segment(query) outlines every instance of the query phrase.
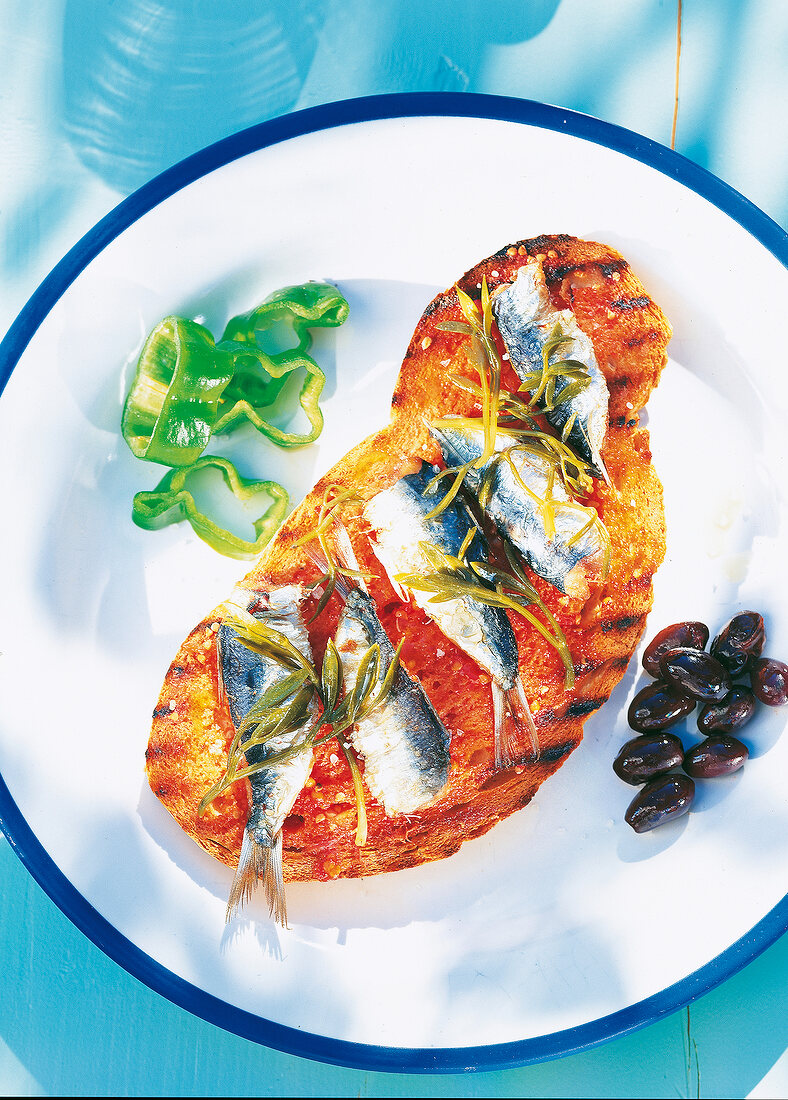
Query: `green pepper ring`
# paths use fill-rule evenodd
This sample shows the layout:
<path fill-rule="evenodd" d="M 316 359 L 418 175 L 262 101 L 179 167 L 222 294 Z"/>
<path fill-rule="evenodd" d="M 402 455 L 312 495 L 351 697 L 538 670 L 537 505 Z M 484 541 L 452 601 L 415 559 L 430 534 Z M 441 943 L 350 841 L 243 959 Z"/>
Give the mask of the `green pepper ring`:
<path fill-rule="evenodd" d="M 316 327 L 337 327 L 344 323 L 349 313 L 349 304 L 336 288 L 327 283 L 312 282 L 294 286 L 288 286 L 272 294 L 258 307 L 229 321 L 217 348 L 231 351 L 235 356 L 236 364 L 245 356 L 257 363 L 272 379 L 272 404 L 281 389 L 276 383 L 288 373 L 300 368 L 304 369 L 306 378 L 299 395 L 299 401 L 312 429 L 305 433 L 285 433 L 260 416 L 257 406 L 231 381 L 222 403 L 231 406 L 218 417 L 214 429 L 217 434 L 232 430 L 242 418 L 248 419 L 256 429 L 282 447 L 300 446 L 314 441 L 323 429 L 323 417 L 318 402 L 325 384 L 325 374 L 308 353 L 313 341 L 310 329 Z M 256 333 L 281 321 L 290 323 L 298 340 L 296 348 L 269 356 L 256 345 Z"/>
<path fill-rule="evenodd" d="M 136 457 L 172 466 L 187 466 L 201 454 L 210 439 L 218 413 L 219 399 L 234 374 L 234 358 L 228 351 L 216 348 L 210 332 L 196 322 L 170 315 L 159 322 L 146 339 L 123 410 L 121 426 L 123 437 Z"/>
<path fill-rule="evenodd" d="M 216 350 L 226 350 L 235 355 L 235 363 L 241 358 L 251 359 L 260 365 L 272 378 L 266 389 L 273 393 L 269 405 L 275 401 L 288 374 L 302 367 L 307 374 L 299 395 L 299 403 L 311 426 L 307 433 L 289 433 L 283 431 L 265 419 L 259 412 L 260 406 L 241 396 L 225 403 L 230 405 L 226 412 L 221 412 L 213 425 L 214 434 L 224 434 L 234 429 L 243 418 L 249 420 L 255 429 L 279 446 L 286 448 L 301 446 L 315 441 L 322 431 L 324 420 L 318 402 L 325 384 L 325 374 L 309 355 L 292 352 L 273 357 L 239 342 L 222 340 Z M 228 392 L 233 391 L 233 380 L 228 388 Z"/>
<path fill-rule="evenodd" d="M 260 553 L 276 532 L 287 514 L 289 497 L 285 489 L 276 482 L 265 480 L 257 481 L 240 476 L 232 462 L 220 456 L 207 455 L 199 458 L 188 466 L 170 470 L 153 490 L 139 492 L 133 497 L 132 520 L 140 527 L 147 530 L 155 530 L 184 519 L 188 521 L 197 535 L 220 553 L 239 559 L 252 559 Z M 272 501 L 265 513 L 253 522 L 257 539 L 253 542 L 245 540 L 221 528 L 198 510 L 192 494 L 186 487 L 186 481 L 193 473 L 210 466 L 219 468 L 226 484 L 238 500 L 245 501 L 261 491 L 267 492 Z"/>

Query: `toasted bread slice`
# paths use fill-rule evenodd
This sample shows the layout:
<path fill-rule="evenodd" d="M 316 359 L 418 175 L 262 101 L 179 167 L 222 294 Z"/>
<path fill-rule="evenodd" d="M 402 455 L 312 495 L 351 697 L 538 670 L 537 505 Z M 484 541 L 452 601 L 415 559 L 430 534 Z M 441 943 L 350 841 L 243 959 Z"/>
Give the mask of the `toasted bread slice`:
<path fill-rule="evenodd" d="M 437 297 L 425 311 L 411 341 L 394 391 L 391 421 L 340 460 L 299 505 L 239 587 L 235 597 L 299 580 L 312 583 L 318 572 L 298 540 L 314 529 L 318 509 L 328 486 L 353 487 L 359 501 L 342 514 L 363 569 L 379 575 L 369 583 L 383 623 L 395 645 L 403 638 L 402 662 L 420 682 L 452 736 L 449 781 L 437 800 L 418 814 L 389 818 L 370 794 L 367 798 L 368 840 L 363 848 L 355 845 L 355 802 L 350 774 L 342 754 L 330 740 L 317 749 L 313 772 L 284 825 L 284 861 L 287 880 L 318 880 L 391 871 L 447 856 L 526 803 L 580 742 L 585 719 L 605 702 L 627 667 L 652 604 L 652 579 L 666 552 L 662 489 L 652 465 L 647 432 L 637 419 L 664 365 L 671 327 L 620 254 L 604 245 L 559 234 L 511 244 L 465 273 L 458 285 L 476 298 L 484 276 L 491 290 L 512 278 L 528 257 L 541 257 L 551 298 L 557 308 L 573 308 L 580 326 L 591 339 L 610 391 L 609 429 L 603 456 L 613 487 L 599 483 L 591 497 L 612 539 L 609 574 L 582 605 L 539 579 L 535 585 L 564 630 L 575 667 L 575 686 L 567 692 L 560 657 L 522 617 L 511 616 L 518 643 L 521 675 L 539 733 L 540 759 L 496 771 L 493 758 L 493 716 L 489 677 L 417 608 L 398 599 L 370 550 L 360 505 L 424 461 L 439 461 L 440 454 L 424 424 L 424 418 L 473 412 L 474 399 L 451 382 L 450 373 L 474 373 L 465 363 L 467 340 L 436 326 L 461 316 L 454 287 Z M 221 776 L 233 728 L 219 693 L 215 637 L 226 608 L 222 604 L 190 633 L 169 668 L 153 718 L 145 765 L 151 788 L 189 836 L 225 864 L 236 865 L 249 806 L 248 785 L 239 782 L 214 801 L 202 818 L 196 812 L 202 796 Z M 335 627 L 339 604 L 336 596 L 310 629 L 314 657 L 318 662 Z M 502 385 L 515 390 L 520 383 L 509 367 Z"/>

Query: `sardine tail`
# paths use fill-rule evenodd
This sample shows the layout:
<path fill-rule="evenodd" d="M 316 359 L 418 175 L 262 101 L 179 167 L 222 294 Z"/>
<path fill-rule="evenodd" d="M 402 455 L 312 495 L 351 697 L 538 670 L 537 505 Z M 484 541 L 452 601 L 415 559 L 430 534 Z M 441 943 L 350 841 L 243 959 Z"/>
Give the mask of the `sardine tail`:
<path fill-rule="evenodd" d="M 517 735 L 525 731 L 528 735 L 532 752 L 532 760 L 538 760 L 540 753 L 538 734 L 530 709 L 521 680 L 519 675 L 513 687 L 505 689 L 493 681 L 492 690 L 494 721 L 495 768 L 499 770 L 511 767 L 516 759 L 522 759 L 521 739 Z M 507 715 L 511 715 L 511 723 L 506 722 Z"/>
<path fill-rule="evenodd" d="M 494 742 L 495 768 L 498 770 L 510 767 L 512 762 L 508 750 L 506 732 L 507 694 L 501 686 L 493 681 L 492 688 L 492 693 L 494 724 Z"/>
<path fill-rule="evenodd" d="M 269 844 L 260 844 L 254 837 L 250 829 L 245 829 L 238 866 L 231 886 L 226 913 L 226 922 L 233 920 L 249 901 L 262 878 L 270 915 L 284 927 L 288 926 L 284 885 L 281 830 Z"/>
<path fill-rule="evenodd" d="M 367 586 L 346 527 L 339 519 L 335 519 L 335 543 L 341 565 L 357 574 L 356 580 L 359 587 L 365 594 L 369 594 Z"/>
<path fill-rule="evenodd" d="M 270 915 L 283 927 L 287 927 L 287 915 L 285 891 L 283 868 L 283 845 L 281 829 L 276 835 L 270 848 L 263 849 L 265 856 L 263 872 L 263 882 Z"/>
<path fill-rule="evenodd" d="M 539 759 L 540 751 L 538 732 L 525 693 L 521 678 L 518 676 L 513 688 L 509 689 L 506 694 L 506 700 L 508 708 L 518 728 L 527 732 L 530 740 L 534 760 Z"/>

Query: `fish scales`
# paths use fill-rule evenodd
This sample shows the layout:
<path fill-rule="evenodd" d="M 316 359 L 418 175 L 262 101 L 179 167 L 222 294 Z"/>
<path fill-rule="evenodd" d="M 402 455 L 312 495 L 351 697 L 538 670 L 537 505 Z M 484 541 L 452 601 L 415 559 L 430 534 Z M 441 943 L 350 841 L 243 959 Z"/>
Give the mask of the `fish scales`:
<path fill-rule="evenodd" d="M 530 452 L 515 449 L 519 439 L 500 431 L 496 435 L 496 455 L 508 451 L 517 472 L 516 476 L 507 461 L 498 462 L 492 476 L 491 488 L 484 507 L 491 519 L 519 551 L 533 571 L 564 593 L 582 598 L 588 594 L 587 576 L 597 576 L 601 567 L 604 550 L 596 527 L 592 526 L 583 534 L 579 533 L 589 524 L 589 515 L 574 506 L 558 477 L 550 487 L 549 477 L 551 464 Z M 464 426 L 452 427 L 445 421 L 441 428 L 431 427 L 448 465 L 461 465 L 479 458 L 484 451 L 483 431 Z M 465 483 L 472 494 L 478 496 L 492 460 L 479 469 L 472 466 L 465 475 Z M 555 529 L 553 534 L 547 534 L 543 504 L 549 488 L 555 504 L 550 507 Z M 530 491 L 524 491 L 518 480 L 518 476 Z"/>
<path fill-rule="evenodd" d="M 563 402 L 559 400 L 545 412 L 546 419 L 602 477 L 606 474 L 601 455 L 607 429 L 609 396 L 606 380 L 598 365 L 592 343 L 579 326 L 571 310 L 556 311 L 551 304 L 541 262 L 531 262 L 519 268 L 515 280 L 496 289 L 492 301 L 498 328 L 513 367 L 523 382 L 528 375 L 542 373 L 545 349 L 557 325 L 570 340 L 555 352 L 560 359 L 570 359 L 584 366 L 588 382 L 580 392 Z M 566 375 L 556 375 L 557 396 L 571 381 Z M 537 404 L 544 405 L 544 398 Z"/>
<path fill-rule="evenodd" d="M 419 684 L 400 665 L 391 691 L 383 702 L 353 728 L 349 736 L 353 747 L 364 758 L 364 778 L 372 794 L 384 807 L 388 816 L 412 813 L 433 801 L 445 786 L 448 777 L 450 736 Z M 380 621 L 372 599 L 358 588 L 348 592 L 337 626 L 335 643 L 343 665 L 346 691 L 354 689 L 362 656 L 374 643 L 380 647 L 381 658 L 379 676 L 380 683 L 395 657 L 394 649 Z"/>
<path fill-rule="evenodd" d="M 286 918 L 281 859 L 281 831 L 285 820 L 309 776 L 313 759 L 312 747 L 306 746 L 288 759 L 255 772 L 249 778 L 252 796 L 249 817 L 245 826 L 241 857 L 228 904 L 228 920 L 250 896 L 262 875 L 271 911 L 285 924 Z M 219 629 L 219 647 L 222 681 L 232 722 L 237 730 L 257 699 L 266 691 L 287 679 L 292 671 L 275 660 L 250 651 L 241 641 L 230 625 L 222 624 Z M 267 593 L 259 593 L 253 616 L 284 635 L 305 658 L 311 661 L 311 647 L 300 608 L 306 594 L 300 586 L 292 585 Z M 252 746 L 245 753 L 248 765 L 260 764 L 267 758 L 294 746 L 317 711 L 314 699 L 309 704 L 304 720 L 296 729 L 271 738 L 266 744 Z"/>
<path fill-rule="evenodd" d="M 539 755 L 538 736 L 520 675 L 517 641 L 506 611 L 468 596 L 434 602 L 431 594 L 411 583 L 410 590 L 414 600 L 448 638 L 488 672 L 492 680 L 493 720 L 493 739 L 496 767 L 508 765 L 522 753 L 513 734 L 526 731 L 533 755 Z M 473 530 L 477 557 L 487 558 L 488 552 L 486 542 L 466 503 L 458 496 L 436 516 L 429 515 L 441 496 L 437 486 L 431 486 L 436 471 L 425 464 L 417 471 L 402 478 L 390 489 L 379 494 L 366 504 L 364 515 L 376 533 L 373 549 L 399 592 L 405 597 L 396 574 L 422 575 L 435 572 L 421 544 L 430 543 L 449 556 L 456 558 L 467 535 Z M 505 720 L 507 713 L 513 718 L 513 727 L 507 730 Z"/>
<path fill-rule="evenodd" d="M 374 551 L 398 591 L 402 591 L 395 579 L 396 574 L 433 572 L 429 560 L 419 544 L 427 541 L 448 555 L 456 557 L 467 534 L 477 526 L 467 507 L 455 499 L 440 515 L 428 518 L 428 514 L 441 498 L 439 486 L 425 492 L 436 471 L 425 463 L 419 471 L 401 478 L 394 486 L 372 498 L 365 507 L 364 516 L 375 532 Z M 414 601 L 456 645 L 474 659 L 505 691 L 514 688 L 518 675 L 518 656 L 516 639 L 505 611 L 466 597 L 435 603 L 431 602 L 432 593 L 415 590 L 411 593 Z M 478 528 L 470 548 L 483 558 L 487 556 L 486 542 Z"/>

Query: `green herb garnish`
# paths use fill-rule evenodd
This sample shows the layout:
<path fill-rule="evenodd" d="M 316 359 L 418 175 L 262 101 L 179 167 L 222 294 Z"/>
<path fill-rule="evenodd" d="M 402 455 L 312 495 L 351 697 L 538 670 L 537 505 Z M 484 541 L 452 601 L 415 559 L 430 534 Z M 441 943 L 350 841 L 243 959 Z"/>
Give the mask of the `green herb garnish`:
<path fill-rule="evenodd" d="M 203 796 L 197 814 L 202 815 L 213 800 L 237 782 L 263 770 L 283 763 L 304 751 L 336 737 L 348 763 L 353 783 L 357 814 L 356 845 L 366 844 L 367 824 L 364 794 L 359 765 L 345 733 L 383 703 L 393 688 L 399 669 L 400 644 L 384 675 L 380 647 L 375 643 L 361 656 L 353 689 L 347 691 L 342 663 L 333 640 L 328 641 L 320 673 L 284 634 L 238 607 L 224 622 L 233 629 L 242 643 L 253 652 L 275 662 L 290 671 L 288 676 L 262 694 L 254 703 L 238 727 L 228 751 L 224 776 Z M 262 760 L 249 764 L 246 757 L 251 748 L 267 746 L 275 738 L 303 728 L 301 735 L 289 746 L 269 753 Z M 309 717 L 319 707 L 320 714 Z"/>
<path fill-rule="evenodd" d="M 479 392 L 482 406 L 481 419 L 484 432 L 484 448 L 479 458 L 462 467 L 452 468 L 455 479 L 449 493 L 426 517 L 431 518 L 444 510 L 458 492 L 465 474 L 471 466 L 481 469 L 495 452 L 495 442 L 498 425 L 501 396 L 501 382 L 502 364 L 492 332 L 493 320 L 491 300 L 486 277 L 483 275 L 480 302 L 476 302 L 458 286 L 454 287 L 466 323 L 450 321 L 438 323 L 437 328 L 470 336 L 471 360 L 477 371 L 480 383 Z"/>
<path fill-rule="evenodd" d="M 293 546 L 301 546 L 315 539 L 318 541 L 325 561 L 325 570 L 312 587 L 324 586 L 324 590 L 309 623 L 314 622 L 326 606 L 336 587 L 337 577 L 341 576 L 363 582 L 370 579 L 371 575 L 360 570 L 338 564 L 327 537 L 327 533 L 338 519 L 338 512 L 347 504 L 353 502 L 357 503 L 361 500 L 352 489 L 341 489 L 330 484 L 325 490 L 319 511 L 317 523 L 314 529 L 295 542 Z"/>
<path fill-rule="evenodd" d="M 419 542 L 419 547 L 434 571 L 427 574 L 399 574 L 394 577 L 397 582 L 414 590 L 433 593 L 428 602 L 439 603 L 460 598 L 471 598 L 481 603 L 510 610 L 525 618 L 559 654 L 565 669 L 565 685 L 568 690 L 574 683 L 574 671 L 570 652 L 563 631 L 516 560 L 509 545 L 505 544 L 507 558 L 511 571 L 480 562 L 463 560 L 472 539 L 470 531 L 458 556 L 448 555 L 433 543 Z M 537 607 L 547 622 L 542 622 L 532 609 Z"/>
<path fill-rule="evenodd" d="M 519 388 L 520 392 L 531 391 L 530 408 L 539 407 L 547 412 L 553 411 L 558 404 L 563 404 L 575 397 L 590 385 L 591 377 L 586 365 L 577 360 L 556 358 L 556 354 L 568 344 L 573 343 L 574 338 L 562 329 L 558 321 L 542 348 L 542 371 L 532 372 L 524 378 Z M 564 378 L 568 381 L 557 391 L 558 380 Z M 565 438 L 569 435 L 566 425 L 561 437 Z"/>
<path fill-rule="evenodd" d="M 569 417 L 559 440 L 541 428 L 533 415 L 552 409 L 556 403 L 569 400 L 591 383 L 586 365 L 574 360 L 554 358 L 573 339 L 557 322 L 542 350 L 542 370 L 527 377 L 519 390 L 534 390 L 530 402 L 525 402 L 513 394 L 500 393 L 502 364 L 493 335 L 493 319 L 490 296 L 485 276 L 482 282 L 480 303 L 476 303 L 457 286 L 456 291 L 466 323 L 451 321 L 439 323 L 438 328 L 471 336 L 471 357 L 479 375 L 479 384 L 461 376 L 452 375 L 451 380 L 460 388 L 478 398 L 481 404 L 481 417 L 454 418 L 436 422 L 437 427 L 464 425 L 476 430 L 480 425 L 484 432 L 484 444 L 481 456 L 473 461 L 442 471 L 424 487 L 427 494 L 445 477 L 454 478 L 450 487 L 426 517 L 434 518 L 447 508 L 460 490 L 470 468 L 481 469 L 489 465 L 478 497 L 483 508 L 492 490 L 495 474 L 501 462 L 507 461 L 519 485 L 538 505 L 548 538 L 555 534 L 555 508 L 566 503 L 554 498 L 552 489 L 558 476 L 570 500 L 566 507 L 581 508 L 587 513 L 593 511 L 576 503 L 576 495 L 586 495 L 593 483 L 591 468 L 566 442 L 576 419 L 576 413 Z M 544 498 L 538 497 L 526 484 L 508 453 L 511 448 L 496 452 L 496 437 L 499 429 L 519 438 L 517 450 L 530 455 L 546 468 L 547 490 Z M 602 522 L 594 512 L 608 561 L 609 557 L 609 538 Z M 590 516 L 589 521 L 572 539 L 570 545 L 595 523 Z M 556 394 L 559 375 L 568 380 Z"/>

